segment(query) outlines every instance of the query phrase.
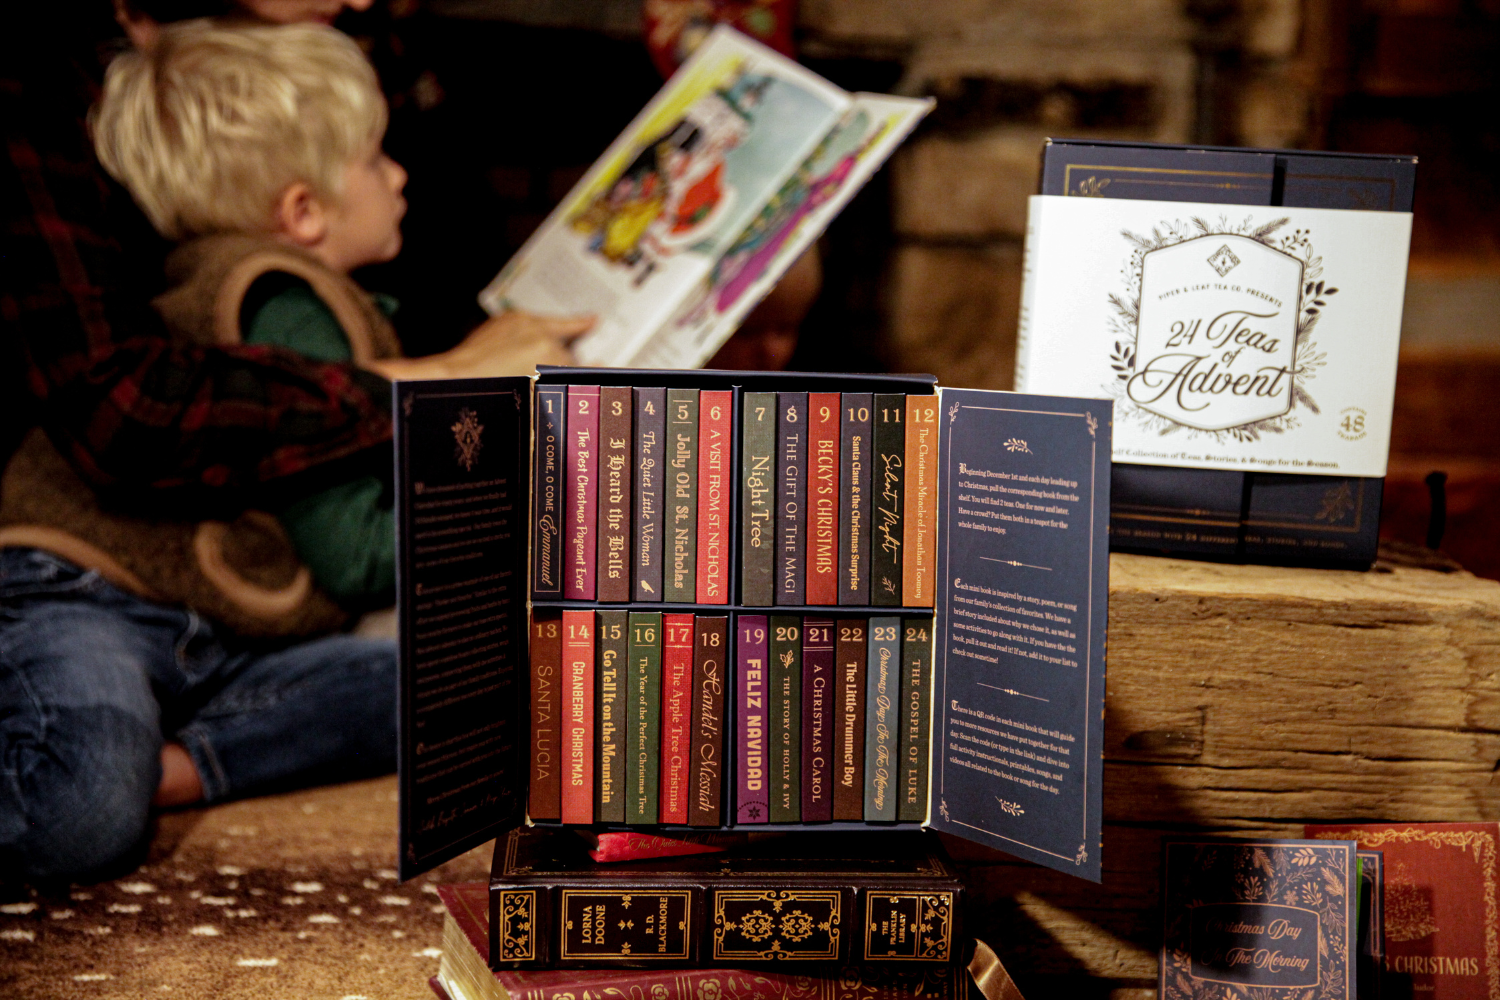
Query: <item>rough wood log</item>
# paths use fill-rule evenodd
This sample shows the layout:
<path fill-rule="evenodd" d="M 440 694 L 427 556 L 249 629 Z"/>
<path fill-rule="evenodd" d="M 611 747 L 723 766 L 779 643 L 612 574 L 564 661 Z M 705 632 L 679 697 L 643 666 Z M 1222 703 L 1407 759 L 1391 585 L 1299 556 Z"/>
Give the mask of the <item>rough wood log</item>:
<path fill-rule="evenodd" d="M 1110 997 L 1127 1000 L 1154 996 L 1159 928 L 1158 881 L 1160 839 L 1171 832 L 1297 838 L 1308 821 L 1471 821 L 1500 819 L 1500 582 L 1383 562 L 1367 573 L 1224 565 L 1115 554 L 1112 559 L 1105 746 L 1103 884 L 1098 886 L 1022 863 L 953 838 L 946 844 L 971 873 L 975 933 L 994 946 L 1029 996 Z"/>

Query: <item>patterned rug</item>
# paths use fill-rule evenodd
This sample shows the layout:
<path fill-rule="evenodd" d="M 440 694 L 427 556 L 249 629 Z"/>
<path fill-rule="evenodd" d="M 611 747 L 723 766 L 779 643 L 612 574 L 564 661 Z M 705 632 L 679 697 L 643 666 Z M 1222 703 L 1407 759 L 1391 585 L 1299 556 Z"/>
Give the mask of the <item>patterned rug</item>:
<path fill-rule="evenodd" d="M 437 970 L 443 911 L 435 891 L 436 883 L 486 878 L 492 849 L 487 844 L 408 884 L 396 882 L 396 785 L 393 777 L 164 815 L 147 863 L 128 877 L 96 885 L 74 887 L 69 893 L 0 903 L 0 996 L 22 1000 L 203 997 L 219 1000 L 432 1000 L 427 980 Z"/>

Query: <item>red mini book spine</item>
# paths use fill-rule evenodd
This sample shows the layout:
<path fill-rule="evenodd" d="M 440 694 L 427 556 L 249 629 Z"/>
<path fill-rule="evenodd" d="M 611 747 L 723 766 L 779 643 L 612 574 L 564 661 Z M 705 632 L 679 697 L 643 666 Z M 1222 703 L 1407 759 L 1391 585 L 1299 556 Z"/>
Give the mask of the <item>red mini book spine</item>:
<path fill-rule="evenodd" d="M 732 483 L 729 469 L 732 395 L 730 391 L 704 391 L 699 394 L 698 519 L 696 599 L 699 604 L 726 604 L 728 600 L 728 522 L 729 499 Z"/>
<path fill-rule="evenodd" d="M 694 616 L 690 614 L 664 614 L 663 619 L 664 639 L 662 657 L 661 722 L 661 754 L 659 808 L 659 822 L 666 824 L 687 824 L 691 770 L 694 637 Z"/>
<path fill-rule="evenodd" d="M 564 823 L 590 824 L 593 820 L 594 788 L 594 611 L 565 610 L 562 616 L 563 632 L 562 655 L 563 662 L 562 695 L 564 763 L 561 797 L 561 818 Z"/>
<path fill-rule="evenodd" d="M 566 501 L 564 598 L 593 601 L 596 592 L 595 579 L 597 516 L 597 493 L 599 401 L 599 386 L 570 386 L 568 392 L 567 455 L 567 491 Z"/>
<path fill-rule="evenodd" d="M 809 505 L 805 599 L 808 605 L 837 605 L 838 573 L 838 539 L 840 416 L 841 395 L 837 393 L 808 393 L 809 439 L 808 462 L 810 473 L 807 484 Z"/>

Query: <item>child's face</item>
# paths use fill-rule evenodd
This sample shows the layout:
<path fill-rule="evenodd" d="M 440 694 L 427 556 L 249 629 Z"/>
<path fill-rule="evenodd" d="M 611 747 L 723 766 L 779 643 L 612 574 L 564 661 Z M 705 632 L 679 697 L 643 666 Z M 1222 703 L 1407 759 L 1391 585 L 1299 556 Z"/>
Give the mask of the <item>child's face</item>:
<path fill-rule="evenodd" d="M 405 170 L 377 147 L 346 167 L 343 178 L 343 189 L 336 204 L 328 210 L 325 244 L 328 262 L 344 271 L 393 259 L 402 246 L 400 222 L 407 208 L 402 192 L 408 176 Z"/>

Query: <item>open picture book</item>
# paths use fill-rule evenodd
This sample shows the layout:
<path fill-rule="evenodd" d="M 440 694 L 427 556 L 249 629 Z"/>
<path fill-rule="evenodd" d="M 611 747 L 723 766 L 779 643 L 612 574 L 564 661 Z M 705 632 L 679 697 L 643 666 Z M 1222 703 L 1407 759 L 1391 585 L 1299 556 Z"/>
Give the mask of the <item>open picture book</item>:
<path fill-rule="evenodd" d="M 844 91 L 787 58 L 721 25 L 610 146 L 479 297 L 491 314 L 514 308 L 549 314 L 595 313 L 599 322 L 573 346 L 580 365 L 693 369 L 702 366 L 931 108 L 932 101 Z"/>

